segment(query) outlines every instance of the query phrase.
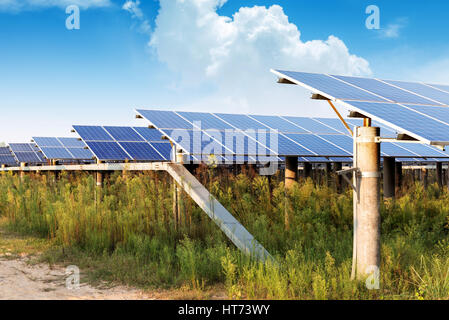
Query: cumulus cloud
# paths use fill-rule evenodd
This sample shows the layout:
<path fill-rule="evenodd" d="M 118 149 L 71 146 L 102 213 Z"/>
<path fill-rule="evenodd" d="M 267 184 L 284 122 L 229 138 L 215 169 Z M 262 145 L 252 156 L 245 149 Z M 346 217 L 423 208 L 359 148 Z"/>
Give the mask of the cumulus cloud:
<path fill-rule="evenodd" d="M 144 14 L 140 7 L 140 1 L 138 0 L 134 1 L 128 0 L 123 4 L 122 9 L 130 13 L 132 18 L 140 21 L 140 23 L 138 27 L 139 32 L 144 33 L 150 33 L 151 29 L 149 21 L 146 19 Z"/>
<path fill-rule="evenodd" d="M 179 86 L 204 86 L 213 87 L 212 93 L 202 101 L 195 102 L 204 106 L 224 108 L 229 111 L 264 112 L 284 112 L 294 106 L 296 111 L 311 104 L 307 95 L 297 87 L 292 88 L 276 84 L 274 75 L 268 71 L 272 68 L 353 75 L 371 75 L 369 64 L 365 59 L 350 53 L 344 42 L 332 34 L 324 40 L 301 41 L 301 34 L 296 25 L 290 22 L 282 7 L 275 5 L 268 7 L 258 6 L 241 8 L 231 17 L 221 16 L 216 12 L 227 0 L 161 0 L 159 13 L 156 20 L 156 27 L 151 37 L 150 45 L 155 51 L 159 60 L 167 64 L 182 79 Z"/>
<path fill-rule="evenodd" d="M 111 5 L 110 0 L 0 0 L 0 11 L 6 11 L 15 12 L 25 10 L 30 10 L 38 8 L 43 8 L 54 7 L 65 8 L 70 5 L 78 5 L 80 8 L 85 9 L 96 7 L 106 7 Z"/>

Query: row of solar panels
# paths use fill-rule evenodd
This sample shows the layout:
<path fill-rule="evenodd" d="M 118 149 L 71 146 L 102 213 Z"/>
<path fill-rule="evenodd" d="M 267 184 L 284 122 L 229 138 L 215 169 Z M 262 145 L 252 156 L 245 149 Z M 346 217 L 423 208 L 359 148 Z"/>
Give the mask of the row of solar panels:
<path fill-rule="evenodd" d="M 13 165 L 22 162 L 38 164 L 53 160 L 88 160 L 96 159 L 102 161 L 170 161 L 173 144 L 189 156 L 190 160 L 209 161 L 212 153 L 217 160 L 225 162 L 246 161 L 282 161 L 284 156 L 298 156 L 302 162 L 325 162 L 332 161 L 351 162 L 353 140 L 339 119 L 229 114 L 224 114 L 146 110 L 137 110 L 138 114 L 147 120 L 153 128 L 143 127 L 73 126 L 74 130 L 81 138 L 32 137 L 35 144 L 10 144 L 8 148 L 0 148 L 0 164 Z M 382 155 L 400 158 L 404 161 L 446 161 L 449 154 L 431 146 L 414 143 L 384 142 L 382 146 Z M 380 123 L 373 124 L 381 127 L 381 136 L 395 138 L 398 132 Z M 359 119 L 346 119 L 350 126 L 363 125 Z"/>
<path fill-rule="evenodd" d="M 180 112 L 145 110 L 137 110 L 139 115 L 149 121 L 151 125 L 158 129 L 187 154 L 195 155 L 212 153 L 224 156 L 261 156 L 266 155 L 282 157 L 287 156 L 312 157 L 352 157 L 353 141 L 347 130 L 339 119 L 271 116 L 212 113 Z M 417 143 L 385 142 L 382 146 L 382 156 L 410 158 L 447 158 L 449 154 L 431 146 Z M 381 136 L 393 138 L 398 134 L 392 129 L 379 123 L 372 124 L 381 127 Z M 363 121 L 359 119 L 346 119 L 351 126 L 361 126 Z M 195 134 L 201 138 L 195 138 Z"/>
<path fill-rule="evenodd" d="M 449 145 L 449 85 L 443 85 L 374 79 L 310 73 L 276 70 L 271 70 L 279 77 L 292 83 L 300 85 L 315 93 L 336 101 L 345 106 L 366 116 L 379 121 L 399 131 L 428 144 L 441 145 Z"/>

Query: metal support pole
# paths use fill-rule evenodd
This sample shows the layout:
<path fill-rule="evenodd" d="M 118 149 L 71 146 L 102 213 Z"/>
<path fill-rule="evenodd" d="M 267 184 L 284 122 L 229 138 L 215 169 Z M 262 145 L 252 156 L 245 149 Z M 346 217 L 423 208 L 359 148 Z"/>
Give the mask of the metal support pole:
<path fill-rule="evenodd" d="M 298 157 L 286 157 L 285 160 L 285 187 L 286 189 L 290 189 L 297 181 L 298 177 Z"/>
<path fill-rule="evenodd" d="M 356 225 L 355 223 L 357 241 L 356 246 L 356 255 L 357 261 L 356 268 L 357 278 L 362 279 L 373 273 L 378 274 L 380 263 L 380 195 L 379 187 L 380 181 L 380 143 L 376 142 L 376 138 L 380 133 L 380 128 L 376 127 L 357 127 L 356 141 L 357 145 L 356 152 L 357 165 L 359 170 L 358 179 L 358 199 Z"/>
<path fill-rule="evenodd" d="M 396 162 L 395 167 L 395 173 L 396 179 L 395 177 L 396 183 L 396 185 L 399 191 L 401 189 L 403 180 L 403 175 L 402 162 Z"/>
<path fill-rule="evenodd" d="M 341 193 L 343 189 L 343 179 L 341 175 L 336 175 L 336 188 L 338 193 Z M 342 164 L 341 162 L 337 162 L 335 163 L 334 164 L 334 171 L 337 172 L 342 170 Z"/>
<path fill-rule="evenodd" d="M 330 187 L 331 185 L 332 169 L 331 163 L 329 162 L 327 163 L 326 164 L 325 175 L 326 183 L 327 187 Z"/>
<path fill-rule="evenodd" d="M 426 167 L 422 168 L 422 175 L 421 175 L 422 177 L 424 189 L 427 189 L 428 185 L 428 171 Z"/>
<path fill-rule="evenodd" d="M 22 182 L 25 176 L 25 172 L 22 170 L 28 165 L 24 162 L 21 162 L 20 165 L 21 170 L 20 173 L 20 179 Z"/>
<path fill-rule="evenodd" d="M 384 157 L 383 162 L 383 188 L 384 198 L 394 198 L 395 196 L 395 167 L 396 159 L 393 157 Z"/>
<path fill-rule="evenodd" d="M 436 165 L 436 176 L 438 185 L 440 189 L 443 187 L 443 171 L 442 164 L 441 162 L 437 162 Z"/>
<path fill-rule="evenodd" d="M 312 176 L 312 164 L 307 162 L 306 162 L 304 163 L 303 164 L 304 167 L 303 172 L 303 178 L 306 179 Z"/>

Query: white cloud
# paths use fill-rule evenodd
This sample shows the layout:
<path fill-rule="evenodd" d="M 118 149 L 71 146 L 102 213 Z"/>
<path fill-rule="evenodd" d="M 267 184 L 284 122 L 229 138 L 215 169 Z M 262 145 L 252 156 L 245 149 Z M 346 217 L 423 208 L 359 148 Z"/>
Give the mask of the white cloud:
<path fill-rule="evenodd" d="M 110 0 L 0 0 L 0 11 L 15 12 L 26 10 L 30 10 L 38 8 L 43 8 L 54 7 L 65 8 L 70 5 L 78 5 L 80 8 L 85 9 L 97 7 L 106 7 L 111 5 Z"/>
<path fill-rule="evenodd" d="M 371 75 L 369 63 L 364 59 L 350 53 L 344 42 L 331 34 L 326 40 L 301 41 L 301 34 L 296 25 L 290 23 L 281 6 L 275 5 L 268 8 L 260 6 L 240 8 L 232 17 L 220 16 L 217 11 L 227 0 L 161 0 L 159 14 L 156 20 L 156 28 L 151 36 L 150 46 L 154 48 L 159 60 L 166 63 L 182 80 L 178 87 L 196 87 L 207 86 L 213 88 L 213 92 L 201 101 L 195 100 L 195 106 L 204 109 L 218 108 L 236 112 L 292 113 L 315 114 L 322 104 L 310 102 L 308 94 L 296 87 L 276 84 L 274 75 L 269 72 L 269 68 L 280 68 L 313 72 L 321 72 L 354 75 Z M 324 105 L 326 112 L 329 107 Z"/>
<path fill-rule="evenodd" d="M 145 16 L 140 7 L 140 1 L 138 0 L 134 1 L 128 0 L 123 4 L 122 9 L 129 12 L 130 13 L 132 18 L 140 21 L 140 23 L 138 27 L 138 31 L 142 33 L 149 34 L 151 31 L 151 27 L 149 22 L 145 17 Z"/>
<path fill-rule="evenodd" d="M 383 28 L 379 30 L 381 39 L 382 38 L 389 38 L 391 39 L 398 38 L 400 35 L 401 30 L 406 27 L 407 23 L 408 22 L 406 18 L 399 18 L 395 23 L 389 24 L 388 24 L 386 28 Z"/>

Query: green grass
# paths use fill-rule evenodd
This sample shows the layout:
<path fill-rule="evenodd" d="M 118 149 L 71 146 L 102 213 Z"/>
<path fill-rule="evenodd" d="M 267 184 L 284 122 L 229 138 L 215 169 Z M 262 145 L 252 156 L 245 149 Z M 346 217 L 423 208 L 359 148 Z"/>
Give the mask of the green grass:
<path fill-rule="evenodd" d="M 0 214 L 6 219 L 8 228 L 16 232 L 37 236 L 50 242 L 51 246 L 40 258 L 52 263 L 76 264 L 85 270 L 92 282 L 99 281 L 128 284 L 144 288 L 176 288 L 187 287 L 200 292 L 213 286 L 223 284 L 229 297 L 236 299 L 449 299 L 449 193 L 432 184 L 425 191 L 421 184 L 409 183 L 399 199 L 381 204 L 382 231 L 381 290 L 367 290 L 364 285 L 350 280 L 352 252 L 352 193 L 348 190 L 341 194 L 323 185 L 315 185 L 311 180 L 303 181 L 288 192 L 275 176 L 269 184 L 268 179 L 247 171 L 234 177 L 223 170 L 203 168 L 198 171 L 198 178 L 219 200 L 265 247 L 276 259 L 277 265 L 262 265 L 241 254 L 187 195 L 181 195 L 181 222 L 177 229 L 172 210 L 171 179 L 164 173 L 146 173 L 132 175 L 125 179 L 117 172 L 106 179 L 104 188 L 98 189 L 92 176 L 85 173 L 74 175 L 64 173 L 56 182 L 50 175 L 29 175 L 22 182 L 18 176 L 7 174 L 0 175 Z"/>

